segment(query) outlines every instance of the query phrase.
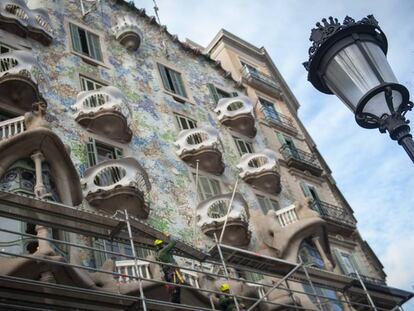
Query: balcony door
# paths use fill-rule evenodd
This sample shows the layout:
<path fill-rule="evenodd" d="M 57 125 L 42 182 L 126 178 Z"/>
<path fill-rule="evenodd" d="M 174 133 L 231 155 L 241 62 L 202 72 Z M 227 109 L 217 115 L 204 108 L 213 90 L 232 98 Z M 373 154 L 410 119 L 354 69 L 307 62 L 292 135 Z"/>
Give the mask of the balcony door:
<path fill-rule="evenodd" d="M 292 138 L 288 136 L 286 136 L 280 133 L 277 133 L 278 138 L 281 144 L 283 149 L 283 153 L 286 153 L 296 159 L 300 159 L 300 155 L 298 150 L 296 147 Z"/>
<path fill-rule="evenodd" d="M 313 206 L 320 215 L 323 215 L 323 212 L 321 204 L 322 200 L 321 201 L 320 196 L 317 189 L 313 186 L 308 184 L 301 180 L 300 185 L 305 196 L 309 198 L 313 201 Z"/>
<path fill-rule="evenodd" d="M 260 97 L 259 96 L 259 101 L 262 107 L 262 110 L 265 115 L 265 117 L 275 121 L 281 121 L 280 119 L 279 112 L 278 112 L 276 107 L 275 104 L 267 100 Z"/>

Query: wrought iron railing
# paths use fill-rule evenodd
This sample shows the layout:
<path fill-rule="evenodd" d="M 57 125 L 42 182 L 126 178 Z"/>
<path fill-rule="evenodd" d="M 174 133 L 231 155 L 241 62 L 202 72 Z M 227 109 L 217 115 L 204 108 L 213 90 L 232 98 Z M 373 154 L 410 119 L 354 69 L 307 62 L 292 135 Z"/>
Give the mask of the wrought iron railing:
<path fill-rule="evenodd" d="M 288 160 L 292 158 L 296 160 L 307 164 L 317 168 L 321 168 L 317 161 L 315 157 L 312 153 L 309 153 L 291 146 L 287 144 L 284 144 L 280 149 L 281 152 L 286 160 Z"/>
<path fill-rule="evenodd" d="M 386 285 L 386 282 L 384 280 L 371 277 L 359 274 L 359 275 L 363 282 L 380 285 Z M 356 273 L 349 273 L 348 275 L 353 278 L 359 279 Z"/>
<path fill-rule="evenodd" d="M 243 66 L 242 71 L 243 76 L 247 77 L 245 78 L 249 78 L 251 77 L 255 79 L 259 80 L 263 83 L 264 83 L 276 89 L 280 88 L 279 84 L 270 76 L 259 71 L 248 67 L 249 66 Z"/>
<path fill-rule="evenodd" d="M 354 227 L 356 226 L 356 222 L 350 213 L 344 208 L 339 207 L 328 203 L 317 200 L 314 200 L 312 203 L 311 208 L 317 212 L 324 218 L 331 220 Z"/>
<path fill-rule="evenodd" d="M 297 130 L 293 122 L 292 118 L 291 118 L 280 113 L 279 112 L 275 113 L 262 106 L 262 108 L 261 109 L 264 115 L 267 122 L 277 125 L 281 126 L 290 130 L 296 132 Z"/>

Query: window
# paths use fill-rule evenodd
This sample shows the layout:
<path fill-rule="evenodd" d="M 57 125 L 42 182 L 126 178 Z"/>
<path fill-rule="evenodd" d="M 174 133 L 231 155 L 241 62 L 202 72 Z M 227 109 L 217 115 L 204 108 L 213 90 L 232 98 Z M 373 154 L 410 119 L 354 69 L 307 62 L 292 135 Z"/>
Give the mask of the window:
<path fill-rule="evenodd" d="M 275 107 L 274 103 L 271 102 L 265 99 L 259 97 L 259 101 L 262 107 L 262 110 L 266 118 L 268 118 L 274 120 L 280 120 L 279 114 Z"/>
<path fill-rule="evenodd" d="M 333 252 L 337 262 L 338 262 L 340 267 L 342 271 L 345 275 L 355 274 L 357 272 L 361 274 L 360 267 L 359 267 L 357 259 L 355 255 L 348 252 L 337 249 L 333 249 Z"/>
<path fill-rule="evenodd" d="M 218 103 L 219 99 L 224 98 L 234 97 L 238 96 L 238 94 L 237 92 L 233 92 L 231 93 L 223 90 L 214 86 L 213 84 L 209 83 L 208 86 L 210 93 L 213 99 L 216 104 Z"/>
<path fill-rule="evenodd" d="M 80 82 L 82 91 L 91 91 L 99 89 L 104 86 L 103 84 L 91 79 L 84 76 L 80 76 Z"/>
<path fill-rule="evenodd" d="M 177 122 L 180 129 L 181 130 L 185 130 L 190 129 L 197 128 L 197 122 L 194 120 L 183 116 L 178 114 L 175 114 L 175 117 Z"/>
<path fill-rule="evenodd" d="M 264 275 L 257 273 L 249 271 L 244 271 L 242 274 L 246 281 L 251 282 L 259 283 L 264 279 Z"/>
<path fill-rule="evenodd" d="M 243 67 L 247 68 L 249 72 L 256 73 L 258 72 L 258 69 L 255 67 L 242 61 L 241 62 L 242 67 Z"/>
<path fill-rule="evenodd" d="M 325 269 L 325 265 L 323 260 L 318 250 L 314 244 L 310 241 L 309 241 L 304 240 L 301 244 L 299 250 L 299 257 L 305 264 L 309 264 L 313 266 L 321 269 Z"/>
<path fill-rule="evenodd" d="M 182 97 L 188 98 L 187 97 L 187 96 L 183 82 L 182 78 L 181 73 L 178 72 L 170 68 L 160 64 L 158 64 L 158 68 L 161 76 L 164 88 L 169 91 Z"/>
<path fill-rule="evenodd" d="M 0 43 L 0 54 L 7 53 L 11 51 L 12 49 L 12 48 L 2 43 Z"/>
<path fill-rule="evenodd" d="M 254 151 L 252 143 L 251 143 L 239 138 L 233 137 L 240 155 L 242 155 L 248 153 L 254 153 Z"/>
<path fill-rule="evenodd" d="M 99 36 L 76 25 L 71 23 L 69 24 L 72 42 L 72 46 L 74 51 L 99 61 L 103 61 L 102 56 Z"/>
<path fill-rule="evenodd" d="M 89 167 L 93 166 L 101 162 L 108 160 L 122 158 L 123 154 L 122 150 L 113 146 L 108 145 L 98 141 L 92 138 L 90 138 L 87 144 L 87 148 L 88 160 Z"/>
<path fill-rule="evenodd" d="M 221 194 L 220 184 L 218 180 L 205 176 L 203 176 L 199 175 L 198 185 L 198 189 L 197 189 L 200 201 L 201 200 L 205 200 L 207 199 Z M 195 173 L 194 175 L 194 179 L 196 179 Z"/>
<path fill-rule="evenodd" d="M 266 214 L 269 212 L 267 211 L 273 210 L 275 211 L 280 209 L 278 202 L 267 197 L 256 195 L 260 206 L 264 214 Z"/>
<path fill-rule="evenodd" d="M 337 298 L 336 292 L 330 289 L 314 286 L 316 293 L 315 293 L 310 285 L 306 284 L 303 285 L 305 291 L 308 295 L 309 298 L 313 303 L 318 305 L 320 301 L 319 309 L 323 311 L 343 311 L 343 309 L 340 302 L 338 300 L 338 296 Z M 319 301 L 318 303 L 318 299 L 314 296 L 315 294 L 324 297 L 319 297 Z"/>

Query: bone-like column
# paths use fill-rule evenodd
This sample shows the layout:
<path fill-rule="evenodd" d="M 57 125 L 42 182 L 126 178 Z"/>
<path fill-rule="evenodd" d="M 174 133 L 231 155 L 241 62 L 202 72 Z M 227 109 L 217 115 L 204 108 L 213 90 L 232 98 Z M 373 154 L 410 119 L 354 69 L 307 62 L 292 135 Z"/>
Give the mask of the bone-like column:
<path fill-rule="evenodd" d="M 42 164 L 45 159 L 43 155 L 40 151 L 38 151 L 31 155 L 32 160 L 34 161 L 36 174 L 36 183 L 34 189 L 35 196 L 38 198 L 43 198 L 46 193 L 46 189 L 43 183 L 42 168 Z"/>
<path fill-rule="evenodd" d="M 325 266 L 326 270 L 331 271 L 333 271 L 333 266 L 331 262 L 326 255 L 326 254 L 320 242 L 320 237 L 318 236 L 314 237 L 313 236 L 312 240 L 314 244 L 318 250 L 321 256 Z"/>

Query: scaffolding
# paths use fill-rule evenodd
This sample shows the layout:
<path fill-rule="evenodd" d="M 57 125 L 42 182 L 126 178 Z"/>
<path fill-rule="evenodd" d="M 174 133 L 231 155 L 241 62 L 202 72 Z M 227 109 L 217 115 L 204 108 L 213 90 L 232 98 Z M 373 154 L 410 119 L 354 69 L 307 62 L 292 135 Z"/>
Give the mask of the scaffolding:
<path fill-rule="evenodd" d="M 327 310 L 324 305 L 330 303 L 338 303 L 360 310 L 388 310 L 392 309 L 376 306 L 369 292 L 374 290 L 359 277 L 355 279 L 344 276 L 336 285 L 320 281 L 321 276 L 332 280 L 338 275 L 310 267 L 302 263 L 293 263 L 283 260 L 258 254 L 223 244 L 217 239 L 215 245 L 206 254 L 181 242 L 177 244 L 176 254 L 182 259 L 187 258 L 192 261 L 193 265 L 169 264 L 152 259 L 138 257 L 135 251 L 137 246 L 151 248 L 153 238 L 162 237 L 162 233 L 130 217 L 125 210 L 121 216 L 110 217 L 88 211 L 75 209 L 71 207 L 0 192 L 0 216 L 21 221 L 25 221 L 105 240 L 131 244 L 132 255 L 85 245 L 8 229 L 0 227 L 0 232 L 23 237 L 29 239 L 46 241 L 50 244 L 76 248 L 109 256 L 133 260 L 135 273 L 127 276 L 138 284 L 138 295 L 129 295 L 110 292 L 103 289 L 80 288 L 75 286 L 50 283 L 14 276 L 0 275 L 0 308 L 27 310 L 49 310 L 52 305 L 54 310 L 176 310 L 217 310 L 214 298 L 221 295 L 232 297 L 240 311 L 240 303 L 244 304 L 247 311 L 257 310 L 262 306 L 266 306 L 266 311 L 282 307 L 288 310 Z M 188 284 L 174 284 L 142 274 L 137 262 L 159 265 L 169 266 L 209 277 L 218 280 L 235 281 L 265 289 L 263 295 L 255 297 L 232 293 L 226 294 L 213 289 L 198 287 Z M 211 304 L 202 306 L 189 303 L 175 304 L 168 301 L 146 296 L 143 285 L 145 281 L 148 286 L 178 286 L 190 293 L 208 298 Z M 0 255 L 24 259 L 54 266 L 110 276 L 120 281 L 126 274 L 72 263 L 68 260 L 53 260 L 43 257 L 37 257 L 27 254 L 17 254 L 1 249 Z M 315 308 L 306 308 L 292 300 L 291 305 L 267 299 L 274 290 L 284 291 L 291 296 L 295 295 L 305 295 L 316 299 Z M 246 272 L 258 273 L 275 279 L 273 284 L 251 281 L 230 273 L 229 269 Z M 316 293 L 315 284 L 343 293 L 343 298 L 332 298 Z M 368 302 L 350 301 L 347 294 L 350 290 L 355 295 L 355 287 L 361 290 L 360 298 L 365 295 Z M 312 289 L 313 293 L 284 286 L 289 283 L 308 284 Z M 412 297 L 411 293 L 399 291 L 401 299 L 392 307 L 397 310 L 401 304 Z M 206 265 L 223 269 L 224 274 L 213 269 L 205 270 Z M 396 296 L 397 290 L 386 287 L 381 290 L 389 289 Z"/>

